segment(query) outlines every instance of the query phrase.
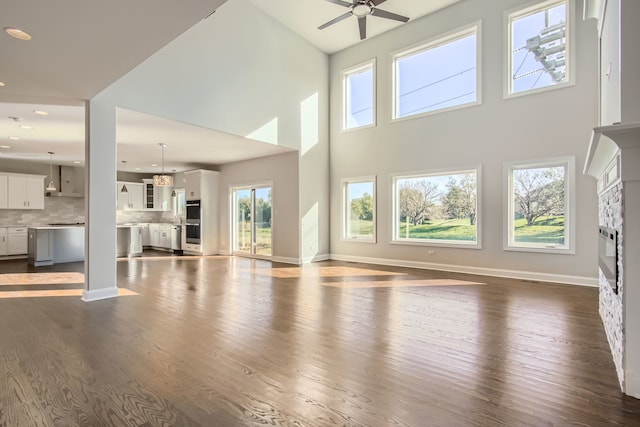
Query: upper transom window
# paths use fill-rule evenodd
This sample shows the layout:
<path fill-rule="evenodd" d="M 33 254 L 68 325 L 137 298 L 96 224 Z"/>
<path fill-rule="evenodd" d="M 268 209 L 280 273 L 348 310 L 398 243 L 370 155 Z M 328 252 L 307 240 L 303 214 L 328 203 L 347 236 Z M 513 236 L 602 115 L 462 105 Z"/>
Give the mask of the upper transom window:
<path fill-rule="evenodd" d="M 375 61 L 372 60 L 343 72 L 343 129 L 345 130 L 368 126 L 373 126 L 375 123 Z"/>
<path fill-rule="evenodd" d="M 508 14 L 509 45 L 508 50 L 508 94 L 516 94 L 550 87 L 570 82 L 569 67 L 569 2 L 565 0 L 551 0 Z"/>
<path fill-rule="evenodd" d="M 397 119 L 479 103 L 478 88 L 479 74 L 478 57 L 478 24 L 409 50 L 394 55 L 394 105 L 393 118 Z"/>

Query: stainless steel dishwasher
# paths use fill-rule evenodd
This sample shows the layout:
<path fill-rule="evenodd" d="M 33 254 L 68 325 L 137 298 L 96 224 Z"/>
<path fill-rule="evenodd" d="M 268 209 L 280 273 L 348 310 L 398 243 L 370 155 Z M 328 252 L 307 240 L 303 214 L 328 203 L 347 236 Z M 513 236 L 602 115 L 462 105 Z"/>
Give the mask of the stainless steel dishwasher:
<path fill-rule="evenodd" d="M 171 247 L 170 245 L 171 250 L 175 253 L 180 253 L 182 252 L 181 243 L 181 232 L 182 226 L 180 225 L 172 225 L 171 228 Z"/>

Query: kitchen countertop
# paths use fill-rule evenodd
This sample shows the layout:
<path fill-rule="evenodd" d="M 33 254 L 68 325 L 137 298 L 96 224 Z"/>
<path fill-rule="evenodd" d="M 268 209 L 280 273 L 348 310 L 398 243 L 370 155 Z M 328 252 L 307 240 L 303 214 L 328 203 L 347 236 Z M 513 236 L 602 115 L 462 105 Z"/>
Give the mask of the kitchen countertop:
<path fill-rule="evenodd" d="M 54 226 L 48 225 L 45 225 L 41 226 L 23 226 L 30 229 L 41 230 L 48 230 L 65 229 L 80 228 L 84 228 L 84 225 L 58 225 Z"/>

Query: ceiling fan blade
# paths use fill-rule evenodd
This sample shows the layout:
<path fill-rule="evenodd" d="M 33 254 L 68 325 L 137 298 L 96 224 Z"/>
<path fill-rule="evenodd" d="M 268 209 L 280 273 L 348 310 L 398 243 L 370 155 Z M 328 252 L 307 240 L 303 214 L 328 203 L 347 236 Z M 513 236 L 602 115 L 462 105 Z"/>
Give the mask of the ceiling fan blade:
<path fill-rule="evenodd" d="M 403 22 L 408 22 L 409 18 L 404 16 L 376 8 L 372 10 L 372 15 L 383 18 L 390 19 Z"/>
<path fill-rule="evenodd" d="M 372 4 L 373 2 L 374 6 L 378 6 L 379 5 L 385 1 L 387 0 L 372 0 Z"/>
<path fill-rule="evenodd" d="M 352 14 L 351 12 L 348 12 L 335 18 L 318 27 L 321 30 L 327 27 L 343 20 L 353 15 Z"/>
<path fill-rule="evenodd" d="M 366 37 L 366 16 L 361 16 L 363 17 L 358 17 L 358 23 L 360 36 L 360 40 L 364 40 Z"/>
<path fill-rule="evenodd" d="M 339 5 L 346 7 L 350 7 L 353 6 L 353 3 L 348 2 L 340 0 L 326 0 L 326 1 Z M 381 0 L 383 1 L 385 0 Z"/>

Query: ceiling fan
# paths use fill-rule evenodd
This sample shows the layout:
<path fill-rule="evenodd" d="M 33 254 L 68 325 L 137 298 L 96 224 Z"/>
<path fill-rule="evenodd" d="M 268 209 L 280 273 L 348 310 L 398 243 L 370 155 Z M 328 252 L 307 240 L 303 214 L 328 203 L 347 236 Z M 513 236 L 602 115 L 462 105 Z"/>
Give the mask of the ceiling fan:
<path fill-rule="evenodd" d="M 341 0 L 326 0 L 326 1 L 349 8 L 349 11 L 333 19 L 318 27 L 321 30 L 341 21 L 351 16 L 356 16 L 358 19 L 359 32 L 361 41 L 366 38 L 366 17 L 370 15 L 382 18 L 390 19 L 403 22 L 407 22 L 410 18 L 376 8 L 377 6 L 387 0 L 353 0 L 353 2 L 349 2 Z"/>

